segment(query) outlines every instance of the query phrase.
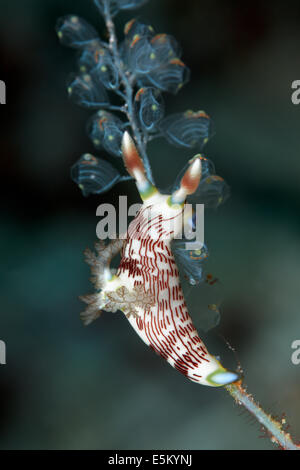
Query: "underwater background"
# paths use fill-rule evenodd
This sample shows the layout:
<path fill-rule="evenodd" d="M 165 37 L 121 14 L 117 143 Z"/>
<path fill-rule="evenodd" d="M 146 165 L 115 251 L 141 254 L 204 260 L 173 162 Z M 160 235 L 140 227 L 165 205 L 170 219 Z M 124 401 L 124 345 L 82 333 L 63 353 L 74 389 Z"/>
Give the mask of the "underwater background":
<path fill-rule="evenodd" d="M 106 158 L 105 152 L 95 152 L 86 134 L 86 121 L 90 113 L 68 101 L 65 83 L 75 64 L 74 53 L 60 45 L 55 32 L 56 18 L 72 13 L 82 16 L 104 33 L 104 27 L 91 1 L 77 0 L 0 0 L 0 77 L 7 85 L 7 104 L 1 107 L 1 226 L 0 338 L 7 344 L 7 365 L 0 365 L 0 449 L 269 449 L 274 448 L 256 424 L 236 406 L 224 390 L 204 387 L 190 382 L 144 345 L 121 314 L 106 313 L 88 328 L 83 327 L 78 315 L 85 307 L 78 299 L 79 295 L 92 291 L 88 266 L 84 263 L 82 251 L 96 241 L 96 207 L 103 202 L 111 202 L 118 208 L 118 195 L 128 194 L 130 203 L 140 202 L 133 182 L 120 183 L 106 194 L 84 198 L 70 177 L 70 167 L 82 153 L 89 152 Z M 152 0 L 138 11 L 120 13 L 115 19 L 120 35 L 125 22 L 134 16 L 153 25 L 156 31 L 173 34 L 183 48 L 183 60 L 191 70 L 191 80 L 176 96 L 164 95 L 168 112 L 203 109 L 213 118 L 216 134 L 204 150 L 231 188 L 231 196 L 223 206 L 205 213 L 205 238 L 210 254 L 207 269 L 219 280 L 213 287 L 205 283 L 200 288 L 204 299 L 224 296 L 219 326 L 202 334 L 209 351 L 220 356 L 225 364 L 234 369 L 240 360 L 248 389 L 267 411 L 280 416 L 284 411 L 296 440 L 300 435 L 300 367 L 291 363 L 292 342 L 300 338 L 300 107 L 291 102 L 292 82 L 300 78 L 300 3 L 289 0 L 285 2 L 174 0 Z M 149 145 L 148 151 L 155 179 L 160 187 L 168 187 L 193 153 L 172 147 L 158 139 Z M 187 288 L 192 317 L 199 328 L 203 325 L 203 306 L 196 291 Z M 235 355 L 226 341 L 236 350 Z"/>

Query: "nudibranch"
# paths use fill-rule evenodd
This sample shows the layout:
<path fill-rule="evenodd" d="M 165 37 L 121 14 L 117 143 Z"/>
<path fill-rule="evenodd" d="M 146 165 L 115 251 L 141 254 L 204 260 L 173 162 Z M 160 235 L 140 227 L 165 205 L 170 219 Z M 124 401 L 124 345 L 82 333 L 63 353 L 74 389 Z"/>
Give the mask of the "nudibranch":
<path fill-rule="evenodd" d="M 181 180 L 179 188 L 170 195 L 161 194 L 147 178 L 142 160 L 130 135 L 125 131 L 122 143 L 123 159 L 128 172 L 134 178 L 143 203 L 136 217 L 130 224 L 124 237 L 112 241 L 107 245 L 100 241 L 95 244 L 97 254 L 87 249 L 85 253 L 87 262 L 91 267 L 96 293 L 80 297 L 88 306 L 81 315 L 83 322 L 87 325 L 100 316 L 102 310 L 113 312 L 122 311 L 141 339 L 172 366 L 194 382 L 210 386 L 222 386 L 238 380 L 238 375 L 225 369 L 217 359 L 210 354 L 200 338 L 187 309 L 180 283 L 178 269 L 171 248 L 171 241 L 182 227 L 182 215 L 186 197 L 197 189 L 201 176 L 201 159 L 197 156 L 192 159 L 188 168 Z M 121 251 L 121 261 L 115 275 L 110 267 L 111 258 Z"/>

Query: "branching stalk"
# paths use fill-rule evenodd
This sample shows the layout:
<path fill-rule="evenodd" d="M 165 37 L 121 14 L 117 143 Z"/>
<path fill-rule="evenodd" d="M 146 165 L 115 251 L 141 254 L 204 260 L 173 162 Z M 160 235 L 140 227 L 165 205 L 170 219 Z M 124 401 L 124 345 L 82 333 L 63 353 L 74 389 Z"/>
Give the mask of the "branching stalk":
<path fill-rule="evenodd" d="M 124 71 L 120 57 L 117 42 L 117 38 L 114 23 L 110 12 L 108 0 L 105 0 L 104 5 L 104 17 L 109 37 L 109 47 L 111 51 L 116 68 L 118 71 L 121 83 L 124 88 L 124 93 L 126 105 L 126 114 L 131 125 L 134 136 L 136 142 L 142 157 L 148 180 L 153 184 L 154 184 L 151 167 L 149 161 L 143 141 L 142 136 L 139 130 L 134 113 L 133 104 L 133 89 L 129 78 Z"/>
<path fill-rule="evenodd" d="M 255 402 L 253 398 L 242 385 L 241 381 L 227 386 L 225 388 L 234 399 L 237 404 L 244 407 L 251 415 L 253 415 L 262 426 L 266 433 L 266 436 L 270 438 L 271 442 L 278 445 L 281 449 L 288 450 L 300 450 L 300 445 L 293 442 L 290 434 L 284 429 L 287 425 L 285 419 L 277 420 L 269 414 L 264 411 L 259 404 Z"/>

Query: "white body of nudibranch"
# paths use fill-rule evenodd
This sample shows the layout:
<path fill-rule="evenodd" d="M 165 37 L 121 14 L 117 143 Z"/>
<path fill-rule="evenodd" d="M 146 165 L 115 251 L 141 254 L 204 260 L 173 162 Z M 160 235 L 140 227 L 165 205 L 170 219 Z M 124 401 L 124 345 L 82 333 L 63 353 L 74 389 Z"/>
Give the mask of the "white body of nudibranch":
<path fill-rule="evenodd" d="M 147 180 L 142 161 L 129 134 L 125 133 L 123 139 L 123 152 L 125 165 L 129 173 L 134 177 L 143 202 L 141 209 L 130 225 L 124 239 L 112 241 L 107 247 L 101 242 L 96 244 L 97 256 L 89 250 L 86 251 L 87 262 L 92 266 L 93 281 L 100 292 L 80 298 L 89 304 L 82 316 L 84 323 L 88 324 L 100 315 L 101 310 L 114 311 L 120 310 L 124 312 L 132 326 L 144 342 L 165 359 L 168 363 L 193 381 L 207 386 L 222 386 L 238 380 L 238 374 L 226 370 L 214 356 L 210 355 L 199 336 L 187 309 L 180 283 L 178 270 L 171 249 L 171 241 L 182 226 L 182 216 L 184 204 L 187 195 L 195 191 L 199 183 L 201 175 L 201 160 L 196 155 L 181 181 L 180 188 L 171 195 L 163 195 Z M 116 274 L 112 275 L 109 265 L 111 259 L 120 249 L 122 258 Z"/>

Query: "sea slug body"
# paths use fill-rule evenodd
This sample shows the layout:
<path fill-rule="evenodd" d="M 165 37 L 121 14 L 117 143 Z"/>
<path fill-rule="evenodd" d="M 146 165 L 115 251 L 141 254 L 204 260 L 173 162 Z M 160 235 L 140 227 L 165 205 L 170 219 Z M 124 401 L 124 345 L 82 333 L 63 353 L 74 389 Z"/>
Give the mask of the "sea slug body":
<path fill-rule="evenodd" d="M 180 187 L 171 195 L 163 195 L 147 180 L 143 164 L 133 141 L 127 132 L 124 133 L 122 146 L 125 165 L 128 171 L 135 179 L 143 204 L 135 219 L 131 223 L 124 239 L 113 240 L 107 247 L 101 242 L 96 244 L 97 256 L 88 249 L 86 253 L 87 262 L 92 266 L 93 281 L 97 290 L 96 294 L 80 297 L 89 305 L 81 317 L 87 325 L 101 314 L 101 310 L 114 311 L 120 310 L 127 316 L 128 320 L 141 339 L 172 366 L 194 382 L 210 386 L 222 386 L 238 380 L 238 375 L 225 369 L 215 357 L 210 354 L 200 338 L 187 309 L 180 283 L 178 269 L 171 248 L 171 242 L 182 226 L 182 215 L 186 196 L 193 193 L 197 188 L 201 177 L 201 158 L 194 157 L 181 181 Z M 121 261 L 115 276 L 109 268 L 110 260 L 119 251 L 121 251 Z"/>

